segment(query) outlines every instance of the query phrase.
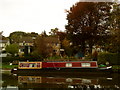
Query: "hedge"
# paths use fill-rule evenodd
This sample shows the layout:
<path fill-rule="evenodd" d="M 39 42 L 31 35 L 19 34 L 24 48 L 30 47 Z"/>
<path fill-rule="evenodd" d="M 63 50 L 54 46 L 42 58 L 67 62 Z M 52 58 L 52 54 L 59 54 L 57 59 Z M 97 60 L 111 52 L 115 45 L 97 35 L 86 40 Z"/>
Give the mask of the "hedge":
<path fill-rule="evenodd" d="M 117 53 L 113 53 L 105 52 L 101 52 L 103 53 L 99 53 L 98 58 L 98 63 L 100 64 L 101 63 L 106 64 L 104 63 L 108 62 L 113 65 L 120 65 L 120 52 L 119 54 Z"/>
<path fill-rule="evenodd" d="M 25 57 L 3 57 L 2 59 L 2 63 L 9 63 L 14 61 L 18 61 L 16 60 L 21 61 L 28 61 L 26 60 L 33 61 L 42 61 L 42 59 L 37 57 L 29 56 Z"/>

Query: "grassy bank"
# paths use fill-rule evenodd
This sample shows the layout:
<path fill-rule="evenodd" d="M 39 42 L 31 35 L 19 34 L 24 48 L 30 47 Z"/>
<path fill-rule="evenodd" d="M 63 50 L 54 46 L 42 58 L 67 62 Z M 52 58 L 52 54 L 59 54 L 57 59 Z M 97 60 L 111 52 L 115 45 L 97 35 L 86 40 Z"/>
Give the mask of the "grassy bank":
<path fill-rule="evenodd" d="M 15 67 L 18 67 L 18 65 L 12 65 L 6 64 L 2 64 L 2 69 L 11 69 Z"/>
<path fill-rule="evenodd" d="M 113 65 L 112 69 L 113 69 L 114 72 L 120 72 L 120 65 Z"/>
<path fill-rule="evenodd" d="M 116 69 L 120 69 L 120 65 L 113 65 L 113 67 L 111 68 Z"/>

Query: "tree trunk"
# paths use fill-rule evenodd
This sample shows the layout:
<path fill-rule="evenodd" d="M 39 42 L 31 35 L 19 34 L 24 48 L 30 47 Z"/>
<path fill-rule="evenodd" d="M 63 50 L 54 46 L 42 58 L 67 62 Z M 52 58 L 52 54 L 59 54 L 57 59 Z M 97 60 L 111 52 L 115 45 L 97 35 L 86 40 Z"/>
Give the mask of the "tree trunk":
<path fill-rule="evenodd" d="M 85 55 L 85 41 L 82 41 L 81 47 L 83 55 Z"/>

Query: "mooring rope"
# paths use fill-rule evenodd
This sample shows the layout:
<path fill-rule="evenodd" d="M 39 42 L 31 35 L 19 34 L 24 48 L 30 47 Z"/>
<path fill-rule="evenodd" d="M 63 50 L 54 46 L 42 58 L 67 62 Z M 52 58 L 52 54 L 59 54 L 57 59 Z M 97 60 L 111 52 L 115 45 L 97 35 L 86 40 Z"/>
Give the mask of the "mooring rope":
<path fill-rule="evenodd" d="M 52 62 L 53 65 L 56 70 L 60 70 L 61 69 L 56 67 L 54 62 Z"/>

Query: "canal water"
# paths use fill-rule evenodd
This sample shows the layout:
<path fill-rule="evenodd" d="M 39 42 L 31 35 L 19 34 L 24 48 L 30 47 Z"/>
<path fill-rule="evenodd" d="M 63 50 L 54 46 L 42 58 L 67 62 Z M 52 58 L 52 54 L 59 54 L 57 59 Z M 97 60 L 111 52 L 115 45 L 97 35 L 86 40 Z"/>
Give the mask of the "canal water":
<path fill-rule="evenodd" d="M 48 89 L 52 90 L 50 89 L 62 88 L 62 90 L 69 88 L 73 88 L 74 89 L 78 88 L 78 90 L 80 89 L 81 90 L 102 90 L 100 89 L 105 90 L 120 90 L 120 74 L 116 73 L 108 75 L 103 76 L 99 75 L 94 76 L 90 75 L 79 75 L 75 76 L 67 75 L 67 73 L 66 71 L 66 75 L 62 76 L 56 75 L 58 76 L 54 76 L 44 75 L 45 76 L 37 75 L 21 75 L 13 74 L 8 71 L 5 71 L 1 73 L 2 75 L 2 81 L 0 82 L 2 85 L 1 89 L 0 90 L 39 90 L 43 89 L 43 88 L 48 90 Z"/>

